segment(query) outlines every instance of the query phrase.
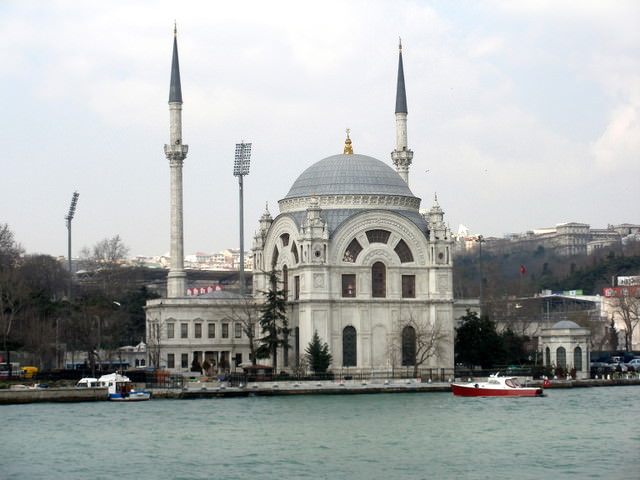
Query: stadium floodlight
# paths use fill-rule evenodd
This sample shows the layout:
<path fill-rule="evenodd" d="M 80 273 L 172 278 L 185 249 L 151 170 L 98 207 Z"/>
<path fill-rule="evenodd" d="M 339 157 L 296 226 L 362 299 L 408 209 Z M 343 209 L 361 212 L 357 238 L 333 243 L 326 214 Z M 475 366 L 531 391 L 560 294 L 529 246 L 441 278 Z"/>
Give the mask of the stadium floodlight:
<path fill-rule="evenodd" d="M 243 177 L 249 174 L 251 150 L 252 144 L 243 141 L 235 146 L 234 176 L 238 177 L 239 189 L 239 231 L 240 247 L 239 272 L 240 294 L 244 296 L 245 290 L 244 261 L 244 254 L 243 199 Z"/>
<path fill-rule="evenodd" d="M 251 151 L 252 143 L 244 143 L 244 141 L 236 145 L 235 151 L 234 172 L 234 176 L 239 177 L 245 176 L 249 174 L 250 162 Z"/>
<path fill-rule="evenodd" d="M 72 265 L 71 242 L 71 224 L 74 217 L 79 195 L 79 194 L 76 190 L 73 194 L 70 206 L 67 215 L 65 216 L 66 224 L 68 231 L 68 259 L 69 281 L 69 289 L 68 294 L 70 300 L 72 296 Z"/>

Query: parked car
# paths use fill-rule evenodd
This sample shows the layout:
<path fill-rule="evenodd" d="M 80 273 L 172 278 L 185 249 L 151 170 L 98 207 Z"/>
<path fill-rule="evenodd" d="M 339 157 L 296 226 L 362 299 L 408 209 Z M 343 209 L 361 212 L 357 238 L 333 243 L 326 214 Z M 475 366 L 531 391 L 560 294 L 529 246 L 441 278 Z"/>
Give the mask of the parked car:
<path fill-rule="evenodd" d="M 633 367 L 635 371 L 640 371 L 640 358 L 635 358 L 625 364 L 628 367 Z"/>
<path fill-rule="evenodd" d="M 627 372 L 628 370 L 627 364 L 621 362 L 610 363 L 610 368 L 614 371 Z"/>

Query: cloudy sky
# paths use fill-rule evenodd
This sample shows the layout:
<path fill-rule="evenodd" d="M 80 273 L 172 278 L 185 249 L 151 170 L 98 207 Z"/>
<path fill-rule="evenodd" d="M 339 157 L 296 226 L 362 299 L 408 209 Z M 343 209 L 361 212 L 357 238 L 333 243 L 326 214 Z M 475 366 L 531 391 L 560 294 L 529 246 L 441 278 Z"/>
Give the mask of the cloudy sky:
<path fill-rule="evenodd" d="M 615 223 L 640 223 L 640 1 L 376 1 L 136 1 L 6 0 L 0 3 L 0 85 L 2 89 L 0 217 L 28 253 L 67 254 L 67 232 L 64 218 L 75 190 L 80 193 L 73 229 L 73 252 L 119 234 L 133 255 L 161 255 L 169 250 L 169 167 L 162 148 L 169 139 L 168 94 L 173 26 L 177 22 L 183 96 L 183 136 L 190 149 L 184 167 L 185 253 L 212 252 L 238 246 L 238 185 L 233 173 L 234 145 L 242 140 L 253 143 L 251 174 L 245 178 L 245 245 L 249 247 L 267 201 L 272 215 L 298 174 L 318 160 L 342 151 L 346 127 L 351 128 L 354 151 L 388 162 L 395 143 L 394 116 L 398 37 L 402 37 L 409 113 L 409 144 L 414 153 L 409 186 L 428 209 L 437 198 L 454 233 L 462 223 L 472 232 L 494 237 L 575 220 L 599 229 Z"/>

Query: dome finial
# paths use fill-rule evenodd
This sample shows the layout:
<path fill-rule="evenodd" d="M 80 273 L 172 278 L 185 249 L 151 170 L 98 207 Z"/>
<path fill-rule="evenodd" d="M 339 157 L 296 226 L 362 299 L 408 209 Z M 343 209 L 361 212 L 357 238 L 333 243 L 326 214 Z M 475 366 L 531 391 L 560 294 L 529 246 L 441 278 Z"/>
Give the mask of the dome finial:
<path fill-rule="evenodd" d="M 402 46 L 401 37 L 399 37 L 399 50 L 402 51 Z"/>
<path fill-rule="evenodd" d="M 350 132 L 350 128 L 347 128 L 346 131 L 347 136 L 345 141 L 345 145 L 343 153 L 346 154 L 353 154 L 352 142 L 349 136 Z"/>

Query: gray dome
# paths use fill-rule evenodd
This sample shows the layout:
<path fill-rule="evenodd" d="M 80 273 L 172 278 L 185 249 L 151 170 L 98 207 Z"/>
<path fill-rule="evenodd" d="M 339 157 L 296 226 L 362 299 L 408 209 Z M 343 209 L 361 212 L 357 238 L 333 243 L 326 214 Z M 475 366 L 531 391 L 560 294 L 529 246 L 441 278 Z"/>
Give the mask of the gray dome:
<path fill-rule="evenodd" d="M 566 320 L 562 320 L 553 325 L 552 328 L 557 329 L 570 329 L 581 328 L 579 325 L 572 321 Z"/>
<path fill-rule="evenodd" d="M 306 169 L 293 184 L 285 199 L 318 195 L 352 195 L 356 194 L 377 195 L 385 195 L 415 197 L 403 179 L 388 165 L 372 157 L 356 154 L 339 154 L 321 160 Z"/>

